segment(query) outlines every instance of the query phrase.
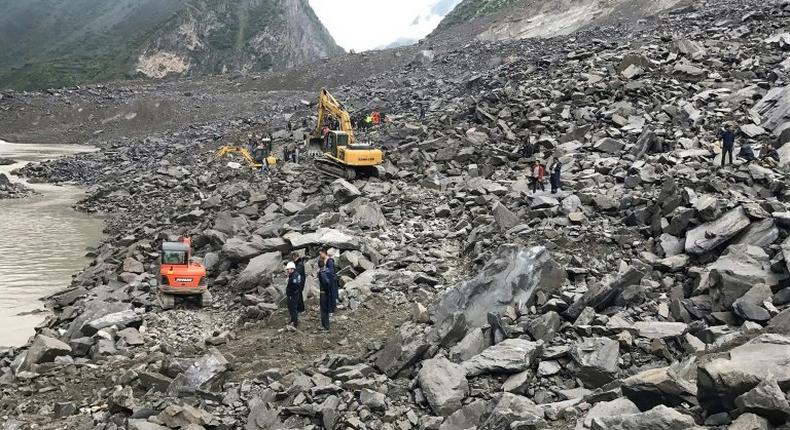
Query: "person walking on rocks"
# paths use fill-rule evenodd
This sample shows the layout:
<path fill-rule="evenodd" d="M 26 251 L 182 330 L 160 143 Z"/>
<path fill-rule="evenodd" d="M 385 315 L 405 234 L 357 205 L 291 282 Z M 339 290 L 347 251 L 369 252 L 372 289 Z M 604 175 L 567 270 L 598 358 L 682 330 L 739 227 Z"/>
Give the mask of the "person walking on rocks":
<path fill-rule="evenodd" d="M 560 187 L 561 178 L 560 180 L 561 174 L 561 163 L 555 159 L 550 169 L 550 177 L 551 193 L 555 195 Z"/>
<path fill-rule="evenodd" d="M 545 187 L 544 183 L 545 179 L 545 168 L 543 164 L 539 160 L 535 160 L 532 166 L 531 172 L 532 186 L 532 190 L 533 194 L 537 192 L 537 188 L 540 187 L 541 191 L 545 191 Z"/>
<path fill-rule="evenodd" d="M 304 262 L 298 253 L 295 252 L 291 254 L 291 261 L 294 263 L 296 272 L 300 275 L 301 283 L 299 289 L 298 304 L 297 309 L 299 313 L 303 312 L 305 311 L 304 298 L 304 288 L 306 280 L 306 275 Z"/>
<path fill-rule="evenodd" d="M 722 152 L 721 167 L 725 167 L 725 158 L 729 155 L 729 164 L 732 165 L 733 163 L 733 156 L 734 146 L 736 138 L 736 126 L 732 123 L 730 123 L 721 131 L 720 136 L 722 143 Z"/>
<path fill-rule="evenodd" d="M 329 310 L 330 314 L 336 312 L 338 296 L 338 284 L 336 276 L 335 265 L 334 259 L 329 256 L 329 247 L 324 247 L 319 251 L 320 259 L 324 262 L 330 283 Z"/>
<path fill-rule="evenodd" d="M 290 322 L 294 328 L 298 328 L 298 317 L 299 313 L 298 308 L 300 290 L 302 283 L 301 277 L 296 269 L 296 265 L 292 262 L 287 262 L 286 269 L 288 276 L 288 282 L 286 288 L 286 294 L 290 318 Z"/>
<path fill-rule="evenodd" d="M 319 270 L 318 274 L 320 294 L 320 317 L 321 325 L 324 330 L 330 330 L 330 305 L 332 293 L 332 281 L 324 260 L 319 259 L 318 264 Z"/>

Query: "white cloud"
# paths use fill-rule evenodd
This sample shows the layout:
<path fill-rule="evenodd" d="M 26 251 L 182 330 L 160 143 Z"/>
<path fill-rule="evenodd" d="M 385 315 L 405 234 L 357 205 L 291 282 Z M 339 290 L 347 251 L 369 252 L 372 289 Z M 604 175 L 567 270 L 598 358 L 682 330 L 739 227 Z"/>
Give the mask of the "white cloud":
<path fill-rule="evenodd" d="M 461 0 L 401 0 L 397 1 L 383 0 L 308 0 L 311 6 L 340 46 L 346 49 L 352 49 L 358 52 L 384 46 L 401 39 L 421 39 L 434 30 L 443 17 L 435 12 L 446 12 L 448 3 L 453 6 Z"/>

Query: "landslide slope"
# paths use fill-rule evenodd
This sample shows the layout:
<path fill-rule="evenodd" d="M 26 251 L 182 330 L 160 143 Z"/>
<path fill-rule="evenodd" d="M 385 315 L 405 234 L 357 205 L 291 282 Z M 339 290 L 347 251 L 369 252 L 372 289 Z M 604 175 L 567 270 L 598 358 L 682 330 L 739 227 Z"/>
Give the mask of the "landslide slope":
<path fill-rule="evenodd" d="M 174 75 L 199 75 L 245 71 L 280 70 L 326 57 L 343 53 L 311 9 L 307 0 L 246 0 L 240 1 L 218 0 L 121 0 L 110 2 L 99 0 L 32 0 L 28 1 L 0 0 L 0 47 L 0 88 L 30 89 L 67 86 L 110 79 L 143 76 L 158 78 Z"/>

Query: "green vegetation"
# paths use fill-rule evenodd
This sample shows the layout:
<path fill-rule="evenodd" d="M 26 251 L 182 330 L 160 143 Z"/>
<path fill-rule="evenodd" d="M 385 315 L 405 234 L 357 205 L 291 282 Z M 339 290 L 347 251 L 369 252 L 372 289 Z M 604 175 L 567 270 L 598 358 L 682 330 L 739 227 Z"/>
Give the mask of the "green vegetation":
<path fill-rule="evenodd" d="M 522 0 L 464 0 L 459 4 L 449 13 L 445 17 L 439 25 L 436 31 L 440 31 L 460 24 L 466 23 L 475 19 L 498 11 L 504 8 L 514 4 Z"/>

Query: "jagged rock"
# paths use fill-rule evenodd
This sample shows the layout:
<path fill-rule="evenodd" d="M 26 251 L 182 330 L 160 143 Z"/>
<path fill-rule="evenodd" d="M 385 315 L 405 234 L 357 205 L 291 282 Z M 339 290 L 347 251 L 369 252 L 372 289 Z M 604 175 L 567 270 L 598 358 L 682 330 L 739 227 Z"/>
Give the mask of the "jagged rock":
<path fill-rule="evenodd" d="M 281 429 L 283 424 L 279 418 L 279 415 L 277 410 L 270 407 L 264 400 L 259 397 L 255 397 L 250 402 L 250 412 L 247 418 L 246 424 L 244 428 L 246 430 L 274 430 Z"/>
<path fill-rule="evenodd" d="M 624 380 L 621 388 L 624 396 L 628 398 L 642 410 L 649 410 L 658 405 L 678 406 L 683 403 L 696 404 L 696 387 L 692 382 L 684 380 L 668 367 L 663 368 L 651 369 L 639 373 Z"/>
<path fill-rule="evenodd" d="M 497 399 L 492 400 L 493 407 L 488 415 L 488 417 L 480 426 L 480 430 L 492 430 L 514 428 L 539 428 L 545 423 L 543 410 L 535 405 L 535 403 L 525 397 L 509 393 L 501 393 Z"/>
<path fill-rule="evenodd" d="M 736 300 L 742 296 L 756 284 L 762 284 L 771 287 L 778 285 L 784 277 L 775 273 L 771 269 L 770 259 L 763 249 L 754 246 L 746 245 L 731 245 L 727 250 L 716 262 L 709 266 L 712 281 L 711 296 L 716 306 L 715 310 L 729 310 Z"/>
<path fill-rule="evenodd" d="M 486 336 L 481 328 L 474 328 L 468 332 L 461 341 L 451 348 L 450 352 L 450 356 L 453 360 L 462 361 L 468 360 L 478 354 L 479 354 L 491 345 L 490 336 Z"/>
<path fill-rule="evenodd" d="M 604 138 L 597 141 L 593 146 L 595 150 L 611 154 L 618 154 L 626 147 L 621 141 L 615 139 L 609 138 Z"/>
<path fill-rule="evenodd" d="M 781 385 L 790 384 L 790 368 L 787 357 L 790 357 L 790 338 L 780 335 L 764 334 L 748 342 L 729 351 L 729 357 L 715 358 L 702 363 L 698 366 L 697 377 L 698 399 L 700 403 L 708 412 L 713 413 L 735 409 L 735 399 L 755 387 L 761 382 L 769 379 L 774 380 Z"/>
<path fill-rule="evenodd" d="M 378 204 L 369 201 L 363 198 L 359 198 L 350 203 L 343 208 L 344 211 L 348 212 L 351 216 L 352 223 L 364 229 L 382 228 L 386 226 L 387 220 Z"/>
<path fill-rule="evenodd" d="M 514 305 L 531 304 L 539 291 L 550 294 L 558 290 L 565 276 L 564 272 L 544 247 L 534 247 L 529 249 L 513 246 L 503 246 L 498 249 L 496 254 L 483 268 L 476 277 L 449 291 L 432 308 L 432 318 L 437 326 L 452 317 L 455 312 L 461 310 L 465 318 L 467 328 L 480 327 L 487 323 L 487 313 L 502 313 L 507 306 Z"/>
<path fill-rule="evenodd" d="M 588 387 L 596 388 L 611 382 L 614 378 L 618 370 L 619 348 L 618 342 L 607 338 L 587 338 L 577 344 L 572 350 L 572 357 L 579 367 L 577 377 Z"/>
<path fill-rule="evenodd" d="M 427 341 L 423 326 L 408 322 L 400 327 L 396 336 L 391 337 L 384 347 L 377 355 L 375 363 L 378 369 L 391 377 L 397 374 L 406 367 L 410 366 L 420 359 L 430 345 Z"/>
<path fill-rule="evenodd" d="M 140 274 L 144 272 L 144 268 L 143 263 L 139 262 L 139 261 L 132 257 L 128 257 L 124 260 L 122 270 L 125 272 Z"/>
<path fill-rule="evenodd" d="M 489 408 L 487 402 L 482 400 L 475 400 L 463 406 L 445 419 L 443 423 L 439 426 L 439 430 L 453 430 L 474 428 L 480 424 L 480 420 L 486 413 Z"/>
<path fill-rule="evenodd" d="M 648 321 L 639 321 L 633 325 L 639 336 L 651 339 L 661 339 L 682 336 L 688 328 L 687 324 L 680 322 L 670 322 Z"/>
<path fill-rule="evenodd" d="M 547 342 L 553 339 L 555 335 L 559 330 L 562 323 L 560 315 L 553 311 L 550 311 L 545 314 L 530 320 L 527 323 L 526 330 L 534 340 L 538 340 Z"/>
<path fill-rule="evenodd" d="M 607 306 L 628 287 L 634 285 L 638 285 L 641 280 L 644 276 L 644 271 L 638 268 L 632 267 L 627 267 L 623 272 L 616 277 L 607 279 L 601 282 L 595 284 L 568 308 L 566 314 L 574 319 L 578 317 L 586 307 L 590 307 L 596 310 L 601 310 Z"/>
<path fill-rule="evenodd" d="M 494 205 L 492 211 L 494 218 L 496 222 L 499 226 L 502 231 L 505 231 L 517 225 L 520 221 L 518 217 L 498 200 Z"/>
<path fill-rule="evenodd" d="M 686 232 L 685 249 L 686 253 L 694 255 L 700 255 L 709 252 L 728 241 L 750 225 L 750 221 L 742 207 L 739 207 L 725 214 L 717 220 L 706 223 Z"/>
<path fill-rule="evenodd" d="M 773 428 L 767 419 L 751 413 L 747 413 L 741 415 L 737 418 L 729 425 L 728 430 L 769 430 Z"/>
<path fill-rule="evenodd" d="M 460 408 L 469 389 L 466 377 L 466 372 L 462 366 L 455 364 L 442 357 L 423 361 L 422 368 L 418 374 L 418 381 L 429 404 L 436 415 L 448 416 Z"/>
<path fill-rule="evenodd" d="M 209 348 L 208 353 L 202 356 L 174 379 L 169 389 L 170 393 L 192 392 L 215 384 L 222 378 L 229 368 L 229 363 L 225 357 L 215 348 Z"/>
<path fill-rule="evenodd" d="M 673 430 L 694 429 L 697 427 L 692 417 L 678 412 L 663 405 L 660 405 L 648 411 L 636 414 L 627 414 L 604 417 L 600 417 L 592 419 L 592 430 Z"/>
<path fill-rule="evenodd" d="M 740 412 L 751 412 L 767 418 L 771 421 L 778 424 L 784 423 L 790 415 L 790 407 L 783 391 L 775 381 L 771 380 L 764 380 L 751 390 L 743 394 L 735 399 L 735 404 Z"/>
<path fill-rule="evenodd" d="M 142 316 L 133 310 L 126 310 L 120 312 L 112 313 L 90 321 L 82 327 L 82 332 L 86 335 L 92 335 L 102 329 L 114 326 L 120 329 L 130 327 L 139 328 L 142 324 Z"/>
<path fill-rule="evenodd" d="M 386 395 L 369 389 L 362 389 L 360 392 L 360 403 L 375 411 L 382 411 L 387 408 Z"/>
<path fill-rule="evenodd" d="M 523 371 L 531 366 L 542 350 L 542 342 L 532 342 L 522 339 L 507 339 L 500 343 L 490 347 L 470 359 L 463 362 L 462 365 L 469 376 L 475 376 L 485 374 L 512 373 Z"/>
<path fill-rule="evenodd" d="M 170 428 L 156 424 L 143 419 L 129 419 L 127 425 L 129 430 L 168 430 Z"/>
<path fill-rule="evenodd" d="M 750 245 L 758 247 L 765 247 L 775 242 L 779 237 L 779 231 L 773 219 L 765 219 L 753 223 L 740 235 L 735 243 L 737 244 Z"/>
<path fill-rule="evenodd" d="M 32 369 L 33 365 L 37 364 L 50 362 L 54 361 L 56 357 L 69 355 L 72 351 L 71 347 L 60 340 L 39 334 L 35 336 L 32 344 L 28 350 L 20 367 L 20 371 L 28 371 Z"/>
<path fill-rule="evenodd" d="M 133 389 L 131 386 L 127 386 L 123 387 L 119 385 L 113 388 L 113 390 L 109 397 L 109 410 L 114 413 L 119 412 L 131 412 L 139 407 L 139 402 L 135 399 Z"/>
<path fill-rule="evenodd" d="M 596 418 L 611 417 L 615 416 L 636 414 L 640 413 L 640 409 L 631 401 L 626 398 L 622 397 L 609 401 L 597 402 L 584 417 L 584 419 L 577 422 L 576 430 L 583 430 L 592 428 L 592 421 Z"/>
<path fill-rule="evenodd" d="M 246 291 L 250 291 L 260 286 L 264 287 L 269 285 L 271 281 L 271 274 L 283 270 L 281 252 L 272 252 L 260 255 L 252 259 L 243 271 L 239 275 L 233 285 L 234 290 L 242 292 Z"/>
<path fill-rule="evenodd" d="M 157 417 L 160 422 L 171 428 L 186 428 L 191 425 L 204 426 L 214 426 L 219 423 L 216 417 L 204 410 L 196 408 L 187 404 L 181 405 L 174 405 L 170 404 Z"/>
<path fill-rule="evenodd" d="M 222 255 L 229 260 L 236 263 L 247 261 L 262 254 L 262 246 L 259 244 L 251 242 L 247 242 L 239 238 L 234 237 L 226 241 L 222 247 Z"/>

